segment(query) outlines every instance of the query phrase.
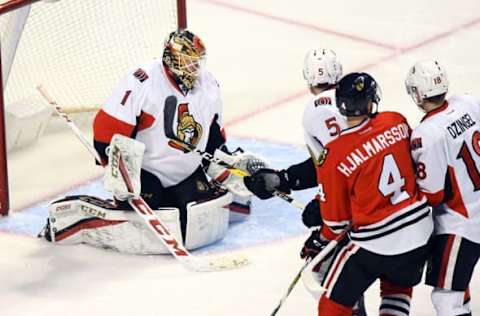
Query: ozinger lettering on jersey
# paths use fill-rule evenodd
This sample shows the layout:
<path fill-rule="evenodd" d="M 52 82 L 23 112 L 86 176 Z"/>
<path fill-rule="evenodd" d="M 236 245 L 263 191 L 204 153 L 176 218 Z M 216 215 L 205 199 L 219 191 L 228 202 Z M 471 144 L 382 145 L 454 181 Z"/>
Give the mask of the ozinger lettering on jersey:
<path fill-rule="evenodd" d="M 462 116 L 458 119 L 457 119 L 449 125 L 446 127 L 449 133 L 452 137 L 454 139 L 455 139 L 462 134 L 468 129 L 473 126 L 476 125 L 476 121 L 472 119 L 470 115 L 467 113 Z"/>

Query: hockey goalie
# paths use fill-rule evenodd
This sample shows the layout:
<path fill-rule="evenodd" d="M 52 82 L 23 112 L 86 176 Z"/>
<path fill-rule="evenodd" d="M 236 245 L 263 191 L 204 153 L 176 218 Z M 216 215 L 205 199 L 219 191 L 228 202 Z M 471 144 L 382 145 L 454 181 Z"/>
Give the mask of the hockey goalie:
<path fill-rule="evenodd" d="M 94 145 L 106 170 L 103 181 L 105 189 L 114 196 L 110 201 L 90 196 L 71 196 L 55 201 L 50 205 L 47 224 L 40 235 L 49 241 L 64 244 L 82 243 L 132 254 L 159 254 L 168 252 L 126 202 L 134 196 L 141 196 L 166 226 L 170 232 L 190 250 L 214 243 L 225 236 L 230 222 L 246 219 L 250 213 L 250 201 L 252 194 L 243 183 L 243 175 L 235 171 L 253 172 L 255 168 L 265 167 L 264 161 L 251 154 L 245 154 L 241 149 L 231 154 L 225 145 L 226 139 L 222 126 L 222 116 L 223 104 L 218 83 L 204 67 L 206 52 L 203 42 L 187 29 L 170 33 L 166 40 L 162 59 L 153 60 L 132 69 L 123 77 L 97 114 L 94 121 Z M 131 180 L 128 187 L 120 174 L 120 156 Z"/>

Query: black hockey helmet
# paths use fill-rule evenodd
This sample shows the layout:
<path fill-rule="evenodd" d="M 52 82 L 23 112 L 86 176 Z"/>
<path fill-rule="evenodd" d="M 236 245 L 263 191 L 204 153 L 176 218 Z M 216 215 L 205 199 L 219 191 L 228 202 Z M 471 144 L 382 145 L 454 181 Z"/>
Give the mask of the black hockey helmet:
<path fill-rule="evenodd" d="M 369 109 L 369 103 L 372 102 L 378 104 L 380 100 L 380 90 L 374 78 L 366 73 L 355 73 L 346 74 L 339 82 L 336 87 L 336 104 L 341 114 L 348 117 L 354 117 L 372 114 L 372 108 Z"/>

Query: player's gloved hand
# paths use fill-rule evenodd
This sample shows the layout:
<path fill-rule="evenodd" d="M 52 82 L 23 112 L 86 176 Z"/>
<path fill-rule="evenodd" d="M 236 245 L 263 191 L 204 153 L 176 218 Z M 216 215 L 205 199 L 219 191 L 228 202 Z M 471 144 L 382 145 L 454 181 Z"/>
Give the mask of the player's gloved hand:
<path fill-rule="evenodd" d="M 306 227 L 310 228 L 323 225 L 323 222 L 320 211 L 320 204 L 318 196 L 309 202 L 304 209 L 302 213 L 302 221 Z"/>
<path fill-rule="evenodd" d="M 267 199 L 272 197 L 274 195 L 272 193 L 276 190 L 289 194 L 290 192 L 290 187 L 288 181 L 288 176 L 286 170 L 277 171 L 272 169 L 266 168 L 261 168 L 250 176 L 244 177 L 244 182 L 247 188 L 254 194 L 261 199 Z"/>
<path fill-rule="evenodd" d="M 322 236 L 319 229 L 312 231 L 310 237 L 306 240 L 302 249 L 301 248 L 300 257 L 303 259 L 311 258 L 312 259 L 321 251 L 322 251 L 329 242 L 329 240 L 328 240 Z"/>

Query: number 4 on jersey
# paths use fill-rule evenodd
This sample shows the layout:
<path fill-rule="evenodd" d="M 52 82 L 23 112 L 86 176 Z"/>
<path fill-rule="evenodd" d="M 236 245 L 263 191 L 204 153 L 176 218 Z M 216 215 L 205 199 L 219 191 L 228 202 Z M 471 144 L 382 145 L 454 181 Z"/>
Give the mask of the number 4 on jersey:
<path fill-rule="evenodd" d="M 405 179 L 401 175 L 400 171 L 394 158 L 392 154 L 389 154 L 384 157 L 383 162 L 382 170 L 379 181 L 378 188 L 384 197 L 390 197 L 391 204 L 393 205 L 397 204 L 409 198 L 409 194 L 401 188 L 405 186 Z"/>

